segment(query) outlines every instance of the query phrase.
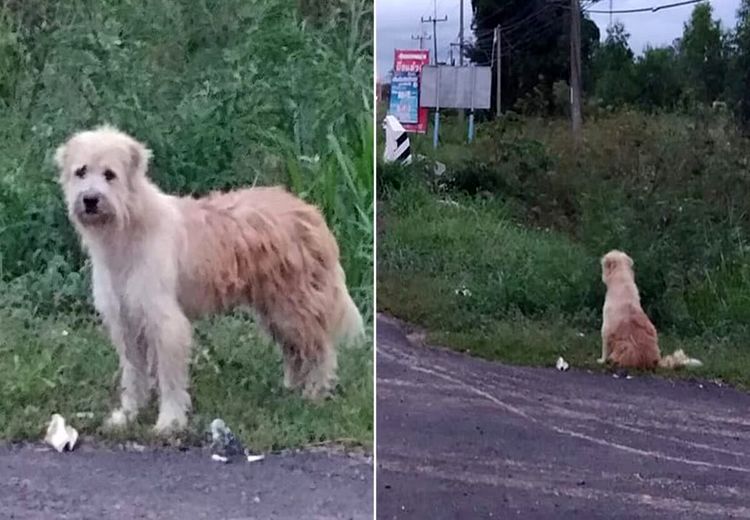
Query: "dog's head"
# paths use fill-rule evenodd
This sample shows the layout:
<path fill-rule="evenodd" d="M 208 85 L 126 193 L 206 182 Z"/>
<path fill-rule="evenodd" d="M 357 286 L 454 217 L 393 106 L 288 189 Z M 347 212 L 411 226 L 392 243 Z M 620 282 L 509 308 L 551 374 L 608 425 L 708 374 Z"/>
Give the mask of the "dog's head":
<path fill-rule="evenodd" d="M 56 149 L 55 161 L 59 169 L 59 181 L 64 191 L 70 219 L 87 229 L 106 227 L 111 224 L 122 226 L 130 219 L 130 204 L 140 184 L 145 178 L 150 152 L 145 146 L 128 135 L 112 127 L 105 126 L 77 133 Z"/>
<path fill-rule="evenodd" d="M 625 269 L 631 273 L 634 263 L 631 257 L 619 250 L 612 250 L 606 254 L 601 258 L 602 274 L 602 281 L 606 284 L 612 275 L 614 273 Z"/>

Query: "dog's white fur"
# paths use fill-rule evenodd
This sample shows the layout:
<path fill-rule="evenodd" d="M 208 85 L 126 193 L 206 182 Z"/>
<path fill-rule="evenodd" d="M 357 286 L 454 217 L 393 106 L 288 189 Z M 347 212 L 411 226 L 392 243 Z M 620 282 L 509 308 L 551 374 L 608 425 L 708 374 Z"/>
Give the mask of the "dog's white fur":
<path fill-rule="evenodd" d="M 106 423 L 114 428 L 134 420 L 156 386 L 160 400 L 156 431 L 163 433 L 184 428 L 191 401 L 188 391 L 191 336 L 191 318 L 245 304 L 252 306 L 284 354 L 284 383 L 289 388 L 302 387 L 305 397 L 318 398 L 328 394 L 335 378 L 336 362 L 335 343 L 362 335 L 363 321 L 346 287 L 337 244 L 319 211 L 280 188 L 252 188 L 196 199 L 171 196 L 160 191 L 146 176 L 151 153 L 142 143 L 110 126 L 77 133 L 57 149 L 55 156 L 70 218 L 92 260 L 94 301 L 119 355 L 121 371 L 121 402 Z"/>
<path fill-rule="evenodd" d="M 641 307 L 639 293 L 635 280 L 632 258 L 625 253 L 617 250 L 612 250 L 601 258 L 602 273 L 602 281 L 608 286 L 603 309 L 602 338 L 602 356 L 597 360 L 600 364 L 609 361 L 621 367 L 640 368 L 653 368 L 657 366 L 665 368 L 678 368 L 682 366 L 702 366 L 700 361 L 689 357 L 680 349 L 669 355 L 661 358 L 656 329 Z"/>

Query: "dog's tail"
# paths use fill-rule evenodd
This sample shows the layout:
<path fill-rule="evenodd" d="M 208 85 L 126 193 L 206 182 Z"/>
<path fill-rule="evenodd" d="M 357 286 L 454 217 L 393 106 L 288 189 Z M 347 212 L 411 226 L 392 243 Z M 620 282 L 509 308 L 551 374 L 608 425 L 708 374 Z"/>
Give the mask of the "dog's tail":
<path fill-rule="evenodd" d="M 701 361 L 695 358 L 688 357 L 682 349 L 678 349 L 673 354 L 662 357 L 658 363 L 659 367 L 670 369 L 675 369 L 683 367 L 699 367 L 703 365 Z"/>
<path fill-rule="evenodd" d="M 334 338 L 337 343 L 352 345 L 361 343 L 360 340 L 364 338 L 365 332 L 363 319 L 358 308 L 352 298 L 346 286 L 343 270 L 339 266 L 341 282 L 340 291 L 341 297 L 339 301 L 339 309 L 337 313 L 337 321 L 334 330 Z"/>

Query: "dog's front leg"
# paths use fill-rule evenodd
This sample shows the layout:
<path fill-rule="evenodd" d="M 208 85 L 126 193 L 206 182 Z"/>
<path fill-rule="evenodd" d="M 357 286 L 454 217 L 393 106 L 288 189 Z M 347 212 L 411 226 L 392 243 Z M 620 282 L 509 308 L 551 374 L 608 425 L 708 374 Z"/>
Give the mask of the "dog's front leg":
<path fill-rule="evenodd" d="M 191 405 L 188 391 L 189 377 L 189 361 L 191 345 L 191 324 L 176 302 L 161 302 L 156 309 L 149 313 L 149 322 L 146 328 L 149 348 L 153 349 L 156 357 L 156 369 L 160 399 L 158 420 L 155 427 L 156 433 L 163 434 L 183 429 L 187 424 L 187 414 Z"/>
<path fill-rule="evenodd" d="M 95 264 L 93 275 L 94 303 L 100 314 L 111 341 L 118 354 L 121 374 L 120 379 L 121 392 L 120 397 L 120 407 L 114 410 L 104 424 L 105 428 L 112 429 L 125 427 L 129 422 L 135 419 L 140 409 L 147 404 L 149 396 L 145 350 L 142 340 L 139 345 L 138 327 L 133 327 L 124 313 L 122 303 L 114 289 L 108 272 L 103 269 L 97 269 Z"/>
<path fill-rule="evenodd" d="M 105 423 L 106 428 L 119 428 L 123 427 L 136 418 L 140 409 L 147 404 L 149 396 L 149 390 L 146 359 L 144 345 L 139 343 L 137 338 L 132 337 L 127 329 L 119 320 L 112 318 L 107 320 L 107 326 L 112 341 L 118 353 L 121 372 L 120 387 L 121 385 L 120 407 L 114 410 Z"/>
<path fill-rule="evenodd" d="M 602 364 L 604 364 L 607 360 L 608 356 L 608 352 L 607 341 L 606 336 L 604 330 L 602 330 L 602 351 L 601 356 L 598 360 L 597 358 L 597 363 Z"/>

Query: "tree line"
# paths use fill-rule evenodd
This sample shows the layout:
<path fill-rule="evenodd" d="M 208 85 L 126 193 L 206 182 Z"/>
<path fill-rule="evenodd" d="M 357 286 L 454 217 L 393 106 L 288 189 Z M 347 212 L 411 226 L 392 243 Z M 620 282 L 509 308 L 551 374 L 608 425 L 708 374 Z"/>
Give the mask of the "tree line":
<path fill-rule="evenodd" d="M 695 6 L 681 36 L 669 45 L 647 48 L 638 56 L 630 46 L 626 26 L 620 21 L 609 27 L 603 42 L 596 24 L 583 12 L 582 17 L 582 57 L 584 93 L 588 104 L 611 108 L 634 107 L 647 111 L 691 110 L 703 106 L 725 106 L 733 112 L 743 127 L 750 129 L 750 0 L 741 0 L 735 27 L 725 27 L 714 17 L 711 5 L 706 2 Z M 567 2 L 544 0 L 473 0 L 475 43 L 467 49 L 467 56 L 477 64 L 496 66 L 498 51 L 494 38 L 494 27 L 501 27 L 500 63 L 502 68 L 502 104 L 503 108 L 552 116 L 568 109 L 570 10 Z"/>

